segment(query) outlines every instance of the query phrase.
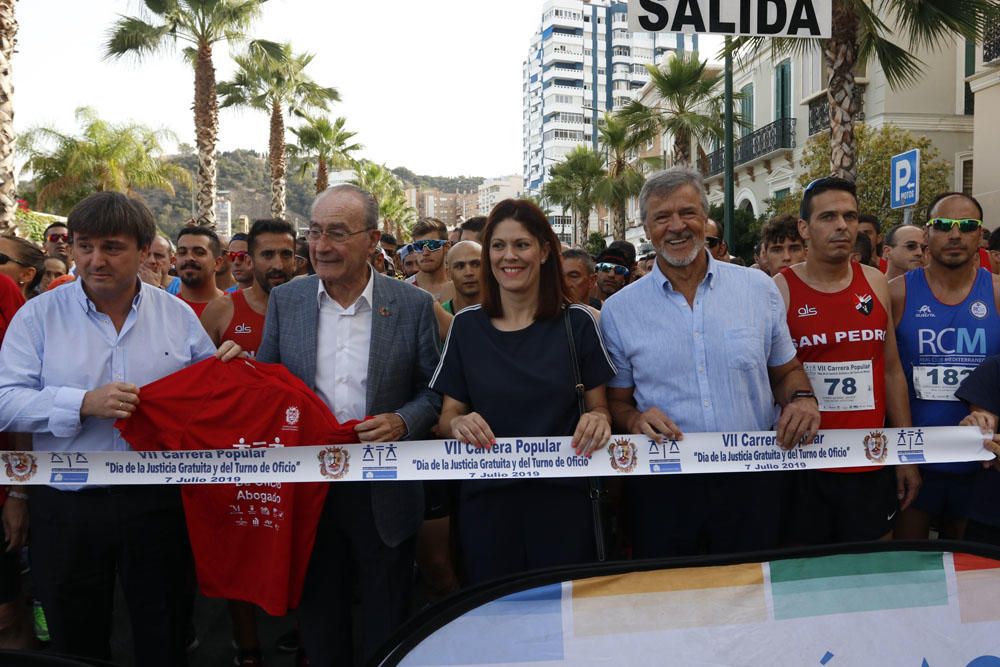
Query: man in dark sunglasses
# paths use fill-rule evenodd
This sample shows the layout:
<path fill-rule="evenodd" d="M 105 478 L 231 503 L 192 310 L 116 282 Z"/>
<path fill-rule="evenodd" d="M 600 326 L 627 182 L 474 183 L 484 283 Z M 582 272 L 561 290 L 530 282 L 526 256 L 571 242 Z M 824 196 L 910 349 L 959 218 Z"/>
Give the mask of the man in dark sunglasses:
<path fill-rule="evenodd" d="M 705 244 L 713 258 L 719 261 L 726 262 L 730 261 L 729 249 L 724 239 L 724 224 L 708 218 L 706 222 L 705 229 Z"/>
<path fill-rule="evenodd" d="M 628 267 L 627 260 L 623 254 L 611 249 L 603 251 L 598 257 L 596 266 L 597 280 L 596 297 L 603 303 L 607 298 L 616 293 L 627 284 L 631 272 Z"/>
<path fill-rule="evenodd" d="M 446 225 L 436 218 L 428 217 L 419 219 L 412 229 L 413 241 L 410 245 L 410 254 L 417 257 L 418 272 L 408 281 L 430 293 L 441 304 L 455 297 L 454 287 L 446 272 L 445 259 L 451 244 L 448 240 L 448 231 Z"/>
<path fill-rule="evenodd" d="M 1000 279 L 979 265 L 979 247 L 982 230 L 982 210 L 977 200 L 963 193 L 944 193 L 932 202 L 926 227 L 927 266 L 911 271 L 889 283 L 898 343 L 907 381 L 910 406 L 915 426 L 948 426 L 959 424 L 969 410 L 956 396 L 956 391 L 963 380 L 988 357 L 1000 353 Z M 932 520 L 938 525 L 942 538 L 963 539 L 966 522 L 971 515 L 973 491 L 981 465 L 974 462 L 920 466 L 923 482 L 921 492 L 912 506 L 902 512 L 894 535 L 901 539 L 927 539 Z"/>
<path fill-rule="evenodd" d="M 73 261 L 71 250 L 68 227 L 62 222 L 56 222 L 49 225 L 43 232 L 43 243 L 46 256 L 61 258 L 65 262 L 70 270 L 73 266 Z"/>
<path fill-rule="evenodd" d="M 886 278 L 890 281 L 895 278 L 925 265 L 928 246 L 925 229 L 915 225 L 901 225 L 893 226 L 885 235 L 884 246 L 884 256 L 886 263 Z"/>

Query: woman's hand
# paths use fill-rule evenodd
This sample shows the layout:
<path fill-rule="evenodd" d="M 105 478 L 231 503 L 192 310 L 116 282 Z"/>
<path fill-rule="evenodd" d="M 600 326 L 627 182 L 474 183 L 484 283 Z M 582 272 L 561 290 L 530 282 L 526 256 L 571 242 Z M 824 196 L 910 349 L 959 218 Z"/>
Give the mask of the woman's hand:
<path fill-rule="evenodd" d="M 476 411 L 455 417 L 450 424 L 450 429 L 452 436 L 462 442 L 481 448 L 488 448 L 495 444 L 495 436 L 486 422 Z"/>
<path fill-rule="evenodd" d="M 584 413 L 581 417 L 573 435 L 572 444 L 577 456 L 591 457 L 592 453 L 606 446 L 611 436 L 610 418 L 605 410 L 594 410 Z"/>

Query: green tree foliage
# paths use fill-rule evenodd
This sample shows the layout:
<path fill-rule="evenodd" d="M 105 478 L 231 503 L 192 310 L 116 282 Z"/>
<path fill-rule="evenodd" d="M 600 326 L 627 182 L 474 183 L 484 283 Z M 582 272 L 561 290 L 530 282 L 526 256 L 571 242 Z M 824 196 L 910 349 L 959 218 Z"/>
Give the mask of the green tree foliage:
<path fill-rule="evenodd" d="M 448 177 L 419 175 L 405 167 L 397 167 L 391 170 L 407 187 L 426 189 L 436 189 L 445 193 L 458 193 L 475 191 L 484 181 L 484 177 L 470 176 Z"/>
<path fill-rule="evenodd" d="M 942 159 L 929 138 L 889 125 L 874 129 L 863 123 L 855 125 L 855 135 L 858 147 L 856 184 L 860 211 L 878 217 L 884 230 L 904 219 L 902 209 L 890 209 L 890 157 L 913 148 L 919 148 L 921 152 L 921 174 L 920 199 L 914 210 L 913 219 L 918 222 L 927 221 L 929 203 L 937 194 L 951 190 L 952 168 L 948 161 Z M 804 149 L 802 160 L 804 171 L 799 177 L 799 183 L 802 188 L 814 179 L 829 175 L 830 134 L 820 133 L 810 138 Z M 800 198 L 800 193 L 779 201 L 767 200 L 769 216 L 778 213 L 798 213 Z"/>
<path fill-rule="evenodd" d="M 290 43 L 275 45 L 271 48 L 263 48 L 260 42 L 254 42 L 246 53 L 234 57 L 237 69 L 232 80 L 220 83 L 217 91 L 222 99 L 220 107 L 245 107 L 269 113 L 269 155 L 272 197 L 272 215 L 277 218 L 285 217 L 286 197 L 286 158 L 285 113 L 303 116 L 306 112 L 318 110 L 327 111 L 330 103 L 339 100 L 339 94 L 335 89 L 317 84 L 305 71 L 314 58 L 312 53 L 295 54 Z"/>
<path fill-rule="evenodd" d="M 595 257 L 607 248 L 607 244 L 604 238 L 600 233 L 595 231 L 590 234 L 587 240 L 585 248 L 589 254 Z"/>
<path fill-rule="evenodd" d="M 753 254 L 754 248 L 760 237 L 760 229 L 768 217 L 764 215 L 756 217 L 746 209 L 738 208 L 733 211 L 733 246 L 729 251 L 731 255 L 740 257 L 745 261 L 747 266 L 753 264 Z M 720 221 L 724 219 L 724 208 L 720 205 L 710 206 L 709 217 L 713 220 Z"/>
<path fill-rule="evenodd" d="M 645 181 L 645 175 L 648 170 L 659 166 L 662 162 L 658 157 L 639 158 L 637 154 L 642 146 L 655 135 L 656 129 L 634 128 L 620 117 L 609 114 L 605 114 L 599 126 L 600 144 L 605 156 L 606 175 L 595 187 L 595 196 L 610 209 L 612 220 L 612 235 L 615 240 L 624 240 L 627 226 L 627 209 L 630 200 L 638 195 Z"/>
<path fill-rule="evenodd" d="M 695 53 L 690 56 L 676 55 L 668 60 L 662 68 L 652 65 L 646 65 L 653 86 L 659 99 L 657 104 L 648 107 L 637 100 L 630 101 L 617 115 L 636 132 L 654 136 L 658 133 L 673 136 L 672 161 L 674 165 L 688 165 L 692 164 L 691 147 L 692 139 L 699 143 L 715 140 L 722 141 L 724 134 L 721 115 L 724 108 L 723 97 L 718 91 L 723 74 L 706 74 L 707 61 L 700 61 Z M 737 93 L 733 99 L 741 98 Z"/>
<path fill-rule="evenodd" d="M 543 188 L 543 197 L 554 205 L 559 207 L 564 211 L 571 211 L 576 229 L 575 238 L 579 244 L 589 237 L 589 216 L 599 200 L 595 191 L 598 185 L 607 174 L 602 157 L 586 145 L 579 145 L 567 154 L 562 161 L 550 167 L 550 178 Z"/>
<path fill-rule="evenodd" d="M 99 118 L 93 109 L 82 107 L 75 112 L 82 131 L 76 136 L 62 133 L 52 128 L 39 127 L 28 131 L 18 141 L 19 150 L 26 156 L 25 168 L 34 175 L 33 194 L 35 207 L 64 215 L 81 199 L 96 191 L 117 191 L 132 195 L 143 189 L 157 189 L 175 195 L 175 184 L 191 185 L 192 179 L 188 170 L 163 158 L 161 141 L 173 138 L 166 130 L 154 130 L 135 123 L 113 124 Z"/>
<path fill-rule="evenodd" d="M 287 148 L 289 155 L 300 160 L 299 176 L 304 177 L 315 171 L 315 190 L 317 194 L 328 188 L 328 174 L 330 168 L 339 169 L 347 167 L 353 168 L 355 161 L 352 154 L 362 150 L 363 145 L 351 142 L 356 133 L 345 129 L 346 119 L 339 116 L 332 124 L 327 117 L 305 116 L 305 122 L 301 127 L 291 129 L 297 140 L 297 144 L 289 144 Z"/>
<path fill-rule="evenodd" d="M 379 203 L 380 222 L 384 231 L 392 232 L 398 240 L 409 239 L 410 230 L 417 219 L 417 212 L 407 201 L 402 181 L 384 165 L 363 160 L 354 165 L 355 177 L 351 182 L 371 193 Z"/>

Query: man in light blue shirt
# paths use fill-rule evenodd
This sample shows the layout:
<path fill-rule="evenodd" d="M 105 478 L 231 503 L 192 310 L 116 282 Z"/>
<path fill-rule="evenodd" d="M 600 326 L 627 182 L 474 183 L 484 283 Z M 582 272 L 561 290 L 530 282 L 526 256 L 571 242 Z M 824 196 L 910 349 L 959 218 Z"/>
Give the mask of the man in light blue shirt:
<path fill-rule="evenodd" d="M 618 374 L 608 384 L 609 405 L 617 428 L 627 433 L 642 433 L 658 441 L 664 438 L 682 439 L 684 432 L 752 431 L 776 428 L 781 445 L 788 448 L 816 433 L 821 417 L 808 379 L 797 359 L 786 323 L 783 302 L 776 286 L 764 273 L 715 260 L 705 249 L 707 202 L 700 174 L 691 170 L 675 168 L 650 175 L 640 194 L 640 214 L 657 256 L 650 273 L 609 298 L 602 309 L 601 331 Z M 635 557 L 716 553 L 773 548 L 780 543 L 782 487 L 780 473 L 740 473 L 724 475 L 706 474 L 635 478 L 629 489 Z M 782 406 L 777 420 L 775 404 Z"/>
<path fill-rule="evenodd" d="M 48 292 L 28 302 L 12 320 L 0 351 L 0 431 L 33 433 L 35 451 L 60 458 L 67 470 L 49 481 L 60 485 L 32 487 L 29 500 L 33 586 L 46 614 L 55 652 L 110 661 L 112 602 L 116 572 L 120 578 L 129 609 L 136 665 L 184 665 L 187 625 L 182 596 L 187 543 L 177 487 L 86 486 L 87 473 L 77 465 L 88 452 L 129 449 L 112 423 L 131 415 L 139 401 L 139 387 L 215 354 L 226 361 L 240 353 L 232 343 L 216 349 L 189 307 L 166 292 L 139 281 L 137 275 L 156 231 L 152 215 L 142 203 L 117 193 L 103 192 L 87 197 L 70 212 L 68 222 L 79 279 L 62 289 Z"/>

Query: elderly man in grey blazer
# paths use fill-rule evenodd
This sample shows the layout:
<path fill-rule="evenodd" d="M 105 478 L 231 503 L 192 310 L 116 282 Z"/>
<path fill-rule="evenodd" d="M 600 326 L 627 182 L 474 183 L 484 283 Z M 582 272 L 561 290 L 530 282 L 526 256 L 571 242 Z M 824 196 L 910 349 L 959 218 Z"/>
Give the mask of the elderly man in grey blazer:
<path fill-rule="evenodd" d="M 367 262 L 379 240 L 377 203 L 369 193 L 350 185 L 337 185 L 320 194 L 313 204 L 308 234 L 310 258 L 317 275 L 283 284 L 271 291 L 258 361 L 281 363 L 318 393 L 340 422 L 372 416 L 355 429 L 361 442 L 389 442 L 426 437 L 440 410 L 441 398 L 426 386 L 439 360 L 439 335 L 430 294 L 372 270 Z M 366 662 L 407 616 L 410 598 L 415 535 L 423 519 L 423 494 L 420 482 L 332 483 L 320 521 L 299 610 L 302 644 L 312 666 L 354 665 L 351 606 L 353 581 L 359 582 L 361 604 L 361 656 Z"/>

